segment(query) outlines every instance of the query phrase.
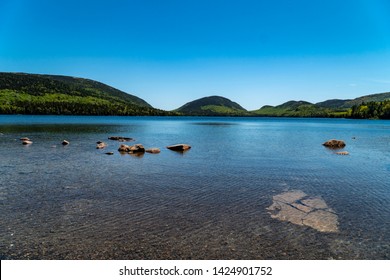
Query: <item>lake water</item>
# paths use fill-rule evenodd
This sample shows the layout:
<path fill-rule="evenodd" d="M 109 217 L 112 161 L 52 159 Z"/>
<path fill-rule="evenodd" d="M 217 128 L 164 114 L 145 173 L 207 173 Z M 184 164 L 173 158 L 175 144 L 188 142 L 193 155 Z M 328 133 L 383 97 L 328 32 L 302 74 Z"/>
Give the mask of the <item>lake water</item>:
<path fill-rule="evenodd" d="M 0 116 L 0 259 L 390 259 L 390 121 L 329 119 L 142 117 L 8 116 Z M 290 191 L 298 191 L 324 200 L 337 216 L 338 232 L 322 232 L 314 228 L 273 218 L 269 210 L 275 196 Z M 106 139 L 110 136 L 129 136 L 137 140 L 126 144 L 142 143 L 146 148 L 159 147 L 162 153 L 137 156 L 120 154 L 117 150 L 121 143 Z M 320 144 L 333 138 L 346 140 L 348 156 L 337 155 Z M 182 153 L 167 150 L 165 146 L 184 142 L 193 146 L 188 152 Z M 28 137 L 33 141 L 32 145 L 22 146 L 19 137 Z M 105 141 L 108 145 L 104 150 L 95 149 L 97 140 Z M 63 139 L 71 141 L 68 146 L 60 145 Z M 115 155 L 106 155 L 111 150 Z"/>

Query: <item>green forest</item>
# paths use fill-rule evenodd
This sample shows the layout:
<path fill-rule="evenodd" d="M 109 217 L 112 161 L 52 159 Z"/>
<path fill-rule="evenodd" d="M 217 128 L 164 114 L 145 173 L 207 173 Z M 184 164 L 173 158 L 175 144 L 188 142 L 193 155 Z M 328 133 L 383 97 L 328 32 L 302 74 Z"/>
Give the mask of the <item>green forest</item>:
<path fill-rule="evenodd" d="M 354 105 L 350 110 L 349 118 L 364 119 L 390 119 L 390 100 L 385 100 L 387 101 L 377 102 L 373 102 L 363 103 L 359 105 Z"/>
<path fill-rule="evenodd" d="M 50 115 L 106 115 L 129 116 L 241 116 L 276 117 L 305 117 L 338 118 L 375 119 L 390 119 L 390 92 L 368 95 L 349 100 L 334 99 L 314 104 L 304 101 L 289 101 L 277 106 L 264 106 L 258 110 L 248 111 L 237 103 L 220 96 L 211 96 L 192 101 L 173 111 L 166 111 L 154 108 L 141 98 L 121 91 L 102 83 L 87 79 L 66 76 L 17 73 L 0 73 L 0 114 L 27 114 Z"/>
<path fill-rule="evenodd" d="M 143 100 L 137 97 L 126 93 L 106 85 L 92 80 L 62 76 L 15 73 L 0 73 L 0 114 L 28 114 L 61 115 L 121 115 L 125 116 L 146 115 L 154 116 L 159 115 L 175 115 L 177 113 L 156 109 Z"/>

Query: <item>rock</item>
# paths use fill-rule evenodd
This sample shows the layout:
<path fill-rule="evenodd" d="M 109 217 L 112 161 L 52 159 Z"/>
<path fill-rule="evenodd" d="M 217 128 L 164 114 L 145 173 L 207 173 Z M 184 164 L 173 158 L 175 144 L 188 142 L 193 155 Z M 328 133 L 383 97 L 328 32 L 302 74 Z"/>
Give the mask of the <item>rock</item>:
<path fill-rule="evenodd" d="M 190 149 L 191 147 L 190 145 L 186 144 L 177 144 L 175 145 L 168 146 L 165 148 L 175 151 L 185 151 Z"/>
<path fill-rule="evenodd" d="M 23 137 L 19 139 L 22 141 L 29 141 L 31 140 L 27 137 Z"/>
<path fill-rule="evenodd" d="M 96 147 L 96 149 L 103 149 L 108 146 L 107 145 L 107 144 L 103 142 L 99 141 L 98 140 Z"/>
<path fill-rule="evenodd" d="M 104 154 L 109 155 L 113 155 L 115 153 L 113 152 L 107 152 Z"/>
<path fill-rule="evenodd" d="M 31 145 L 33 142 L 30 140 L 25 140 L 21 142 L 23 143 L 21 144 L 26 145 Z"/>
<path fill-rule="evenodd" d="M 108 137 L 108 139 L 118 141 L 124 142 L 127 141 L 134 141 L 135 139 L 129 137 L 115 136 L 112 136 Z"/>
<path fill-rule="evenodd" d="M 145 149 L 143 145 L 141 144 L 136 144 L 132 146 L 128 146 L 128 145 L 123 144 L 119 147 L 118 151 L 120 152 L 133 153 L 131 154 L 140 153 L 144 153 L 145 151 Z"/>
<path fill-rule="evenodd" d="M 160 149 L 158 148 L 148 148 L 150 149 L 146 149 L 145 152 L 155 154 L 160 153 Z"/>
<path fill-rule="evenodd" d="M 329 140 L 322 144 L 325 146 L 325 147 L 337 149 L 340 148 L 344 148 L 346 145 L 344 141 L 342 140 L 330 139 L 332 140 Z"/>
<path fill-rule="evenodd" d="M 118 149 L 119 152 L 129 152 L 130 150 L 130 146 L 123 144 L 122 143 Z"/>
<path fill-rule="evenodd" d="M 61 142 L 63 143 L 61 144 L 65 146 L 70 144 L 70 142 L 66 140 L 64 140 Z"/>
<path fill-rule="evenodd" d="M 141 144 L 136 144 L 134 145 L 129 147 L 129 153 L 135 154 L 136 153 L 144 153 L 145 151 L 145 149 L 143 145 Z"/>
<path fill-rule="evenodd" d="M 297 225 L 307 226 L 322 232 L 338 232 L 338 218 L 335 212 L 328 206 L 324 200 L 318 197 L 311 197 L 299 190 L 290 191 L 277 195 L 273 196 L 273 204 L 269 207 L 267 209 L 272 218 L 282 221 L 287 221 Z"/>
<path fill-rule="evenodd" d="M 336 152 L 337 155 L 349 155 L 349 152 L 345 151 L 340 151 L 342 152 Z"/>

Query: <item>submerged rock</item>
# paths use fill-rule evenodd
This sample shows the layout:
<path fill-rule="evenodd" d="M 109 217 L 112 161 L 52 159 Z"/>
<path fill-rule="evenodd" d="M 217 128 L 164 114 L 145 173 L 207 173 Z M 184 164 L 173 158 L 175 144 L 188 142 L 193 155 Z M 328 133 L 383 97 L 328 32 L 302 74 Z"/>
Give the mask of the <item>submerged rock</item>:
<path fill-rule="evenodd" d="M 267 208 L 272 218 L 282 221 L 287 221 L 297 225 L 308 226 L 321 232 L 338 232 L 338 218 L 335 212 L 330 208 L 328 206 L 324 200 L 318 197 L 311 197 L 299 190 L 295 190 L 286 192 L 273 196 L 273 204 Z"/>
<path fill-rule="evenodd" d="M 64 140 L 62 141 L 62 145 L 66 146 L 64 145 L 68 145 L 71 143 L 69 141 L 65 140 Z"/>
<path fill-rule="evenodd" d="M 26 145 L 31 145 L 33 142 L 30 140 L 25 140 L 21 142 L 23 143 L 21 144 Z"/>
<path fill-rule="evenodd" d="M 347 151 L 343 151 L 339 152 L 336 152 L 337 155 L 349 155 L 349 152 Z"/>
<path fill-rule="evenodd" d="M 344 141 L 342 140 L 330 139 L 332 140 L 329 140 L 322 144 L 323 145 L 326 147 L 335 149 L 344 148 L 346 145 Z"/>
<path fill-rule="evenodd" d="M 108 146 L 107 145 L 107 144 L 101 141 L 98 141 L 96 147 L 96 149 L 103 149 Z"/>
<path fill-rule="evenodd" d="M 115 136 L 111 136 L 107 138 L 110 140 L 121 141 L 121 142 L 130 141 L 134 141 L 135 139 L 129 137 Z"/>
<path fill-rule="evenodd" d="M 107 152 L 104 154 L 109 155 L 114 155 L 114 152 Z"/>
<path fill-rule="evenodd" d="M 191 147 L 190 145 L 186 144 L 175 144 L 177 145 L 173 145 L 167 146 L 167 150 L 168 149 L 175 151 L 185 151 L 190 149 Z"/>
<path fill-rule="evenodd" d="M 146 149 L 145 152 L 155 154 L 160 153 L 160 149 L 158 148 L 148 148 L 150 149 Z"/>
<path fill-rule="evenodd" d="M 31 140 L 27 137 L 24 137 L 20 138 L 20 141 L 29 141 Z"/>

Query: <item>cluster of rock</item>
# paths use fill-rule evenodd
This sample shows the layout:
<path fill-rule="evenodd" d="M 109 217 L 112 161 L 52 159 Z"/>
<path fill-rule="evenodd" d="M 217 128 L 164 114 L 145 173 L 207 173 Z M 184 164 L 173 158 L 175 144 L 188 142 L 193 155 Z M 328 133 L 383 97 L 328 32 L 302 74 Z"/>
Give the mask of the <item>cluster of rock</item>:
<path fill-rule="evenodd" d="M 118 151 L 122 153 L 126 153 L 138 155 L 146 153 L 157 154 L 161 152 L 161 150 L 155 147 L 146 149 L 144 147 L 142 144 L 138 144 L 132 145 L 121 144 Z M 183 152 L 188 150 L 192 147 L 187 144 L 178 144 L 169 146 L 166 148 L 174 151 Z M 111 136 L 107 139 L 122 142 L 135 141 L 135 139 L 129 137 L 117 136 Z M 96 141 L 96 149 L 103 149 L 107 147 L 107 143 L 100 141 Z M 26 137 L 19 138 L 23 145 L 29 145 L 33 143 L 30 139 Z M 67 140 L 63 140 L 61 144 L 65 146 L 71 143 Z M 113 155 L 113 152 L 106 152 L 105 154 L 109 155 Z"/>
<path fill-rule="evenodd" d="M 129 145 L 121 144 L 121 145 L 118 150 L 119 152 L 124 153 L 134 154 L 145 153 L 149 153 L 156 154 L 161 152 L 162 151 L 158 148 L 153 148 L 145 149 L 143 145 L 141 144 Z M 168 149 L 175 151 L 183 152 L 190 149 L 191 147 L 190 145 L 186 144 L 177 144 L 175 145 L 167 146 L 167 150 Z"/>
<path fill-rule="evenodd" d="M 121 144 L 118 150 L 120 153 L 139 154 L 149 153 L 153 154 L 157 154 L 161 152 L 161 150 L 160 149 L 155 147 L 146 149 L 145 148 L 142 144 L 137 144 L 131 145 Z M 192 147 L 191 146 L 187 144 L 174 144 L 176 145 L 172 145 L 165 147 L 168 149 L 175 151 L 183 152 L 188 150 Z M 129 137 L 116 136 L 112 136 L 108 139 L 124 142 L 122 141 L 134 141 L 134 139 Z"/>
<path fill-rule="evenodd" d="M 345 147 L 346 145 L 346 144 L 343 140 L 331 139 L 322 144 L 324 146 L 331 149 L 341 149 Z M 349 152 L 345 151 L 340 151 L 335 153 L 335 154 L 340 155 L 349 155 Z"/>
<path fill-rule="evenodd" d="M 119 147 L 118 151 L 120 152 L 136 154 L 134 153 L 145 153 L 145 149 L 143 145 L 141 144 L 136 144 L 131 146 L 123 144 Z"/>
<path fill-rule="evenodd" d="M 324 145 L 324 146 L 329 148 L 336 149 L 344 148 L 346 145 L 344 141 L 342 140 L 330 139 L 332 140 L 329 140 L 322 144 Z"/>

